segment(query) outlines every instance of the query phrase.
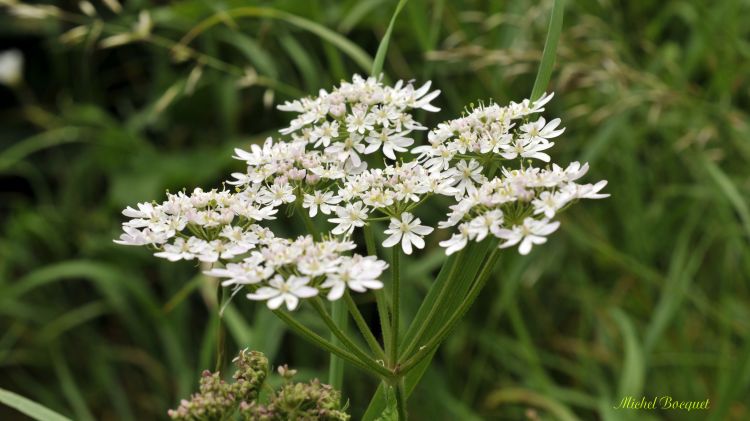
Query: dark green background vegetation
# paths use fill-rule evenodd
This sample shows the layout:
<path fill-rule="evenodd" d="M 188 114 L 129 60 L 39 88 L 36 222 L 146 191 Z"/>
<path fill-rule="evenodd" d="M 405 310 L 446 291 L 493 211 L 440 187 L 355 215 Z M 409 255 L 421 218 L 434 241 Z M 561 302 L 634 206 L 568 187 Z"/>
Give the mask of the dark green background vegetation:
<path fill-rule="evenodd" d="M 610 199 L 580 204 L 562 217 L 562 230 L 527 257 L 505 252 L 494 277 L 464 321 L 442 349 L 409 404 L 413 420 L 524 419 L 649 419 L 750 420 L 750 170 L 750 24 L 748 1 L 569 1 L 550 89 L 557 93 L 546 114 L 562 117 L 567 130 L 551 153 L 557 162 L 581 160 L 592 164 L 588 180 L 609 179 Z M 26 58 L 25 85 L 16 91 L 0 85 L 0 385 L 79 420 L 158 419 L 192 390 L 202 369 L 212 366 L 216 328 L 215 290 L 191 263 L 174 264 L 153 258 L 145 249 L 116 246 L 123 206 L 162 197 L 165 189 L 216 187 L 242 164 L 230 158 L 232 149 L 260 141 L 284 125 L 288 116 L 269 105 L 330 86 L 365 70 L 338 46 L 281 19 L 229 17 L 190 43 L 197 51 L 230 64 L 219 70 L 206 65 L 191 94 L 184 89 L 197 60 L 175 61 L 163 41 L 176 42 L 203 18 L 250 2 L 193 0 L 174 2 L 129 1 L 120 16 L 93 2 L 109 27 L 131 27 L 141 9 L 150 10 L 160 43 L 144 42 L 101 51 L 92 35 L 76 45 L 62 44 L 58 37 L 74 24 L 21 20 L 0 11 L 0 50 L 19 48 Z M 397 21 L 384 69 L 390 79 L 430 80 L 444 93 L 435 102 L 443 111 L 421 117 L 430 125 L 458 115 L 467 103 L 492 99 L 502 104 L 529 96 L 544 41 L 551 2 L 410 0 Z M 237 299 L 226 313 L 231 352 L 243 346 L 264 351 L 273 364 L 290 363 L 305 377 L 326 377 L 327 356 L 291 334 L 263 306 Z M 308 19 L 340 33 L 373 56 L 395 6 L 394 1 L 279 1 L 258 2 Z M 406 261 L 407 313 L 414 311 L 444 257 L 434 235 L 431 249 Z M 711 401 L 710 412 L 619 412 L 612 409 L 624 396 L 642 396 Z M 356 417 L 366 407 L 375 385 L 354 368 L 347 368 L 344 392 Z M 244 68 L 257 72 L 254 85 L 237 86 Z M 0 420 L 21 416 L 0 408 Z M 78 14 L 74 1 L 59 5 Z M 433 222 L 440 217 L 437 210 L 423 218 Z"/>

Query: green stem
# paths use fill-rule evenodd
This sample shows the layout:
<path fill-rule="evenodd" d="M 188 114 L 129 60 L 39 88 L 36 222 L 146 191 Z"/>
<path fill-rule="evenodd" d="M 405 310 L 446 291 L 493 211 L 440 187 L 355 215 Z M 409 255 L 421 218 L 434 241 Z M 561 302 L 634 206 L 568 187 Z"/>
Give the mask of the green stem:
<path fill-rule="evenodd" d="M 341 391 L 343 385 L 344 367 L 342 359 L 332 354 L 330 357 L 329 368 L 329 383 L 333 388 Z M 346 308 L 341 300 L 331 303 L 331 312 L 333 320 L 336 326 L 344 330 L 346 330 L 348 318 Z M 337 338 L 335 334 L 332 334 L 331 341 L 334 345 L 342 345 L 341 341 Z"/>
<path fill-rule="evenodd" d="M 391 341 L 391 335 L 389 317 L 384 291 L 382 289 L 374 291 L 380 323 L 383 341 L 387 349 L 390 345 Z M 375 256 L 377 257 L 377 249 L 371 224 L 368 224 L 363 228 L 366 245 L 368 255 Z"/>
<path fill-rule="evenodd" d="M 324 322 L 334 335 L 336 335 L 346 348 L 350 351 L 363 363 L 369 366 L 381 376 L 388 378 L 393 378 L 393 373 L 380 365 L 369 356 L 358 346 L 350 340 L 342 330 L 340 330 L 326 310 L 322 301 L 319 297 L 317 297 L 310 300 L 314 308 L 322 318 Z"/>
<path fill-rule="evenodd" d="M 311 234 L 314 240 L 320 240 L 320 233 L 315 226 L 314 223 L 304 208 L 302 207 L 300 202 L 298 202 L 296 207 L 301 218 L 309 234 Z"/>
<path fill-rule="evenodd" d="M 389 351 L 389 360 L 391 367 L 395 367 L 398 357 L 398 337 L 399 333 L 400 301 L 400 248 L 395 245 L 392 249 L 391 271 L 392 269 L 392 298 L 391 302 L 392 306 L 392 315 L 391 340 L 392 342 Z"/>
<path fill-rule="evenodd" d="M 221 372 L 225 363 L 226 329 L 224 325 L 221 310 L 226 299 L 226 288 L 222 287 L 221 282 L 217 282 L 217 308 L 216 306 L 218 327 L 217 330 L 217 349 L 215 371 Z"/>
<path fill-rule="evenodd" d="M 381 376 L 381 370 L 373 368 L 373 366 L 362 361 L 356 356 L 350 352 L 330 342 L 300 323 L 288 314 L 281 310 L 274 310 L 273 313 L 283 321 L 297 333 L 309 341 L 321 348 L 329 352 L 338 356 L 356 366 L 376 376 Z M 392 376 L 392 373 L 386 370 L 388 376 Z"/>
<path fill-rule="evenodd" d="M 396 388 L 395 394 L 396 398 L 396 405 L 398 417 L 398 421 L 406 421 L 408 417 L 406 408 L 407 406 L 407 397 L 403 378 L 400 378 L 397 383 Z"/>
<path fill-rule="evenodd" d="M 398 363 L 398 370 L 397 375 L 403 375 L 420 363 L 424 358 L 431 354 L 433 350 L 439 346 L 445 338 L 461 319 L 471 306 L 482 289 L 493 270 L 499 256 L 499 248 L 495 248 L 486 260 L 477 278 L 465 297 L 456 310 L 438 332 L 424 345 L 419 347 L 419 350 L 411 357 L 402 363 Z"/>
<path fill-rule="evenodd" d="M 443 309 L 443 302 L 448 295 L 449 285 L 460 265 L 460 263 L 464 254 L 464 249 L 459 252 L 455 257 L 448 276 L 449 281 L 444 284 L 428 314 L 408 345 L 401 355 L 409 355 L 413 352 L 417 345 L 417 344 L 421 342 L 426 330 L 432 325 L 436 316 L 441 309 Z"/>
<path fill-rule="evenodd" d="M 373 353 L 380 359 L 385 360 L 385 353 L 367 324 L 362 315 L 348 291 L 346 291 L 344 295 L 344 299 L 351 315 L 365 340 Z"/>

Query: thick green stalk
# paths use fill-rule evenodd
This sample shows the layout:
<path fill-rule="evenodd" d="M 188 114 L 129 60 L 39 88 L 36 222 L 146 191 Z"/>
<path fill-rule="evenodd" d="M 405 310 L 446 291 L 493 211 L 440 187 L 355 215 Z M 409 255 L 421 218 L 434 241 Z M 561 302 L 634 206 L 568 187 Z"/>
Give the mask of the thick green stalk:
<path fill-rule="evenodd" d="M 396 400 L 396 405 L 398 417 L 398 421 L 407 421 L 408 418 L 406 406 L 407 406 L 407 396 L 405 391 L 405 387 L 403 378 L 400 378 L 397 383 L 395 392 Z"/>
<path fill-rule="evenodd" d="M 373 353 L 380 359 L 385 360 L 385 353 L 367 324 L 362 315 L 348 291 L 346 291 L 344 295 L 344 299 L 351 315 L 365 340 Z"/>
<path fill-rule="evenodd" d="M 391 302 L 392 306 L 391 345 L 389 351 L 389 364 L 394 368 L 398 357 L 399 338 L 400 306 L 400 249 L 397 245 L 392 248 L 391 270 L 392 272 L 392 298 Z"/>

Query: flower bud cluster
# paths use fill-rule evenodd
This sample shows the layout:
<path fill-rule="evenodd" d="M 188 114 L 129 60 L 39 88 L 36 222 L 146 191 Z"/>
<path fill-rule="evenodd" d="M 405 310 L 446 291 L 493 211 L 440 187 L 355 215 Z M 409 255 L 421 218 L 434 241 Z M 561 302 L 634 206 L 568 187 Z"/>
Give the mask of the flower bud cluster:
<path fill-rule="evenodd" d="M 346 421 L 350 419 L 341 403 L 341 393 L 330 386 L 315 379 L 307 383 L 299 383 L 290 381 L 296 372 L 285 365 L 279 369 L 286 382 L 261 403 L 260 392 L 267 378 L 269 366 L 267 358 L 260 352 L 244 349 L 233 361 L 237 369 L 233 376 L 235 382 L 229 383 L 221 380 L 220 373 L 203 372 L 200 382 L 199 392 L 194 394 L 188 399 L 183 399 L 177 409 L 169 410 L 168 415 L 171 419 L 186 421 L 198 421 L 232 419 L 240 419 L 256 421 L 311 420 Z"/>
<path fill-rule="evenodd" d="M 234 375 L 235 382 L 229 383 L 222 380 L 219 372 L 212 373 L 207 370 L 203 372 L 200 381 L 199 392 L 192 395 L 190 399 L 183 399 L 177 409 L 168 411 L 168 416 L 176 420 L 193 421 L 223 419 L 227 415 L 232 413 L 241 403 L 255 401 L 258 397 L 261 387 L 265 381 L 268 371 L 268 360 L 261 352 L 243 350 L 233 361 L 237 369 Z"/>

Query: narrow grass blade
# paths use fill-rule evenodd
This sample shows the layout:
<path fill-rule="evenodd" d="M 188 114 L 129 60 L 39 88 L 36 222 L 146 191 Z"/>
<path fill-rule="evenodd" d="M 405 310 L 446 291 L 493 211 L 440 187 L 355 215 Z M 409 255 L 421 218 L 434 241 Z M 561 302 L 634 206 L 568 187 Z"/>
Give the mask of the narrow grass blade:
<path fill-rule="evenodd" d="M 646 373 L 646 364 L 643 349 L 635 328 L 631 320 L 626 313 L 619 309 L 612 309 L 611 315 L 621 331 L 624 347 L 624 360 L 620 377 L 619 389 L 618 396 L 640 396 L 642 392 Z"/>
<path fill-rule="evenodd" d="M 486 406 L 490 408 L 496 408 L 503 405 L 510 404 L 516 404 L 538 408 L 548 412 L 556 419 L 562 421 L 578 421 L 579 419 L 567 406 L 557 401 L 532 390 L 517 388 L 508 388 L 493 392 L 487 397 Z"/>
<path fill-rule="evenodd" d="M 539 66 L 530 99 L 533 101 L 539 98 L 545 91 L 549 82 L 554 64 L 558 42 L 562 28 L 564 9 L 564 0 L 555 0 L 552 11 L 541 62 Z"/>
<path fill-rule="evenodd" d="M 24 414 L 38 421 L 71 421 L 70 419 L 35 402 L 24 397 L 4 389 L 0 389 L 0 403 L 15 409 Z"/>
<path fill-rule="evenodd" d="M 372 67 L 373 62 L 370 56 L 358 46 L 338 33 L 327 28 L 315 22 L 277 9 L 261 7 L 241 7 L 220 12 L 209 17 L 200 22 L 182 38 L 179 45 L 184 47 L 199 35 L 212 27 L 225 22 L 226 17 L 236 18 L 245 17 L 262 17 L 281 20 L 310 32 L 335 46 L 350 57 L 354 62 L 364 70 L 369 71 Z"/>
<path fill-rule="evenodd" d="M 377 77 L 382 71 L 383 65 L 392 33 L 397 17 L 408 0 L 400 0 L 392 16 L 388 27 L 381 41 L 375 56 L 372 67 L 371 74 L 372 75 Z"/>

